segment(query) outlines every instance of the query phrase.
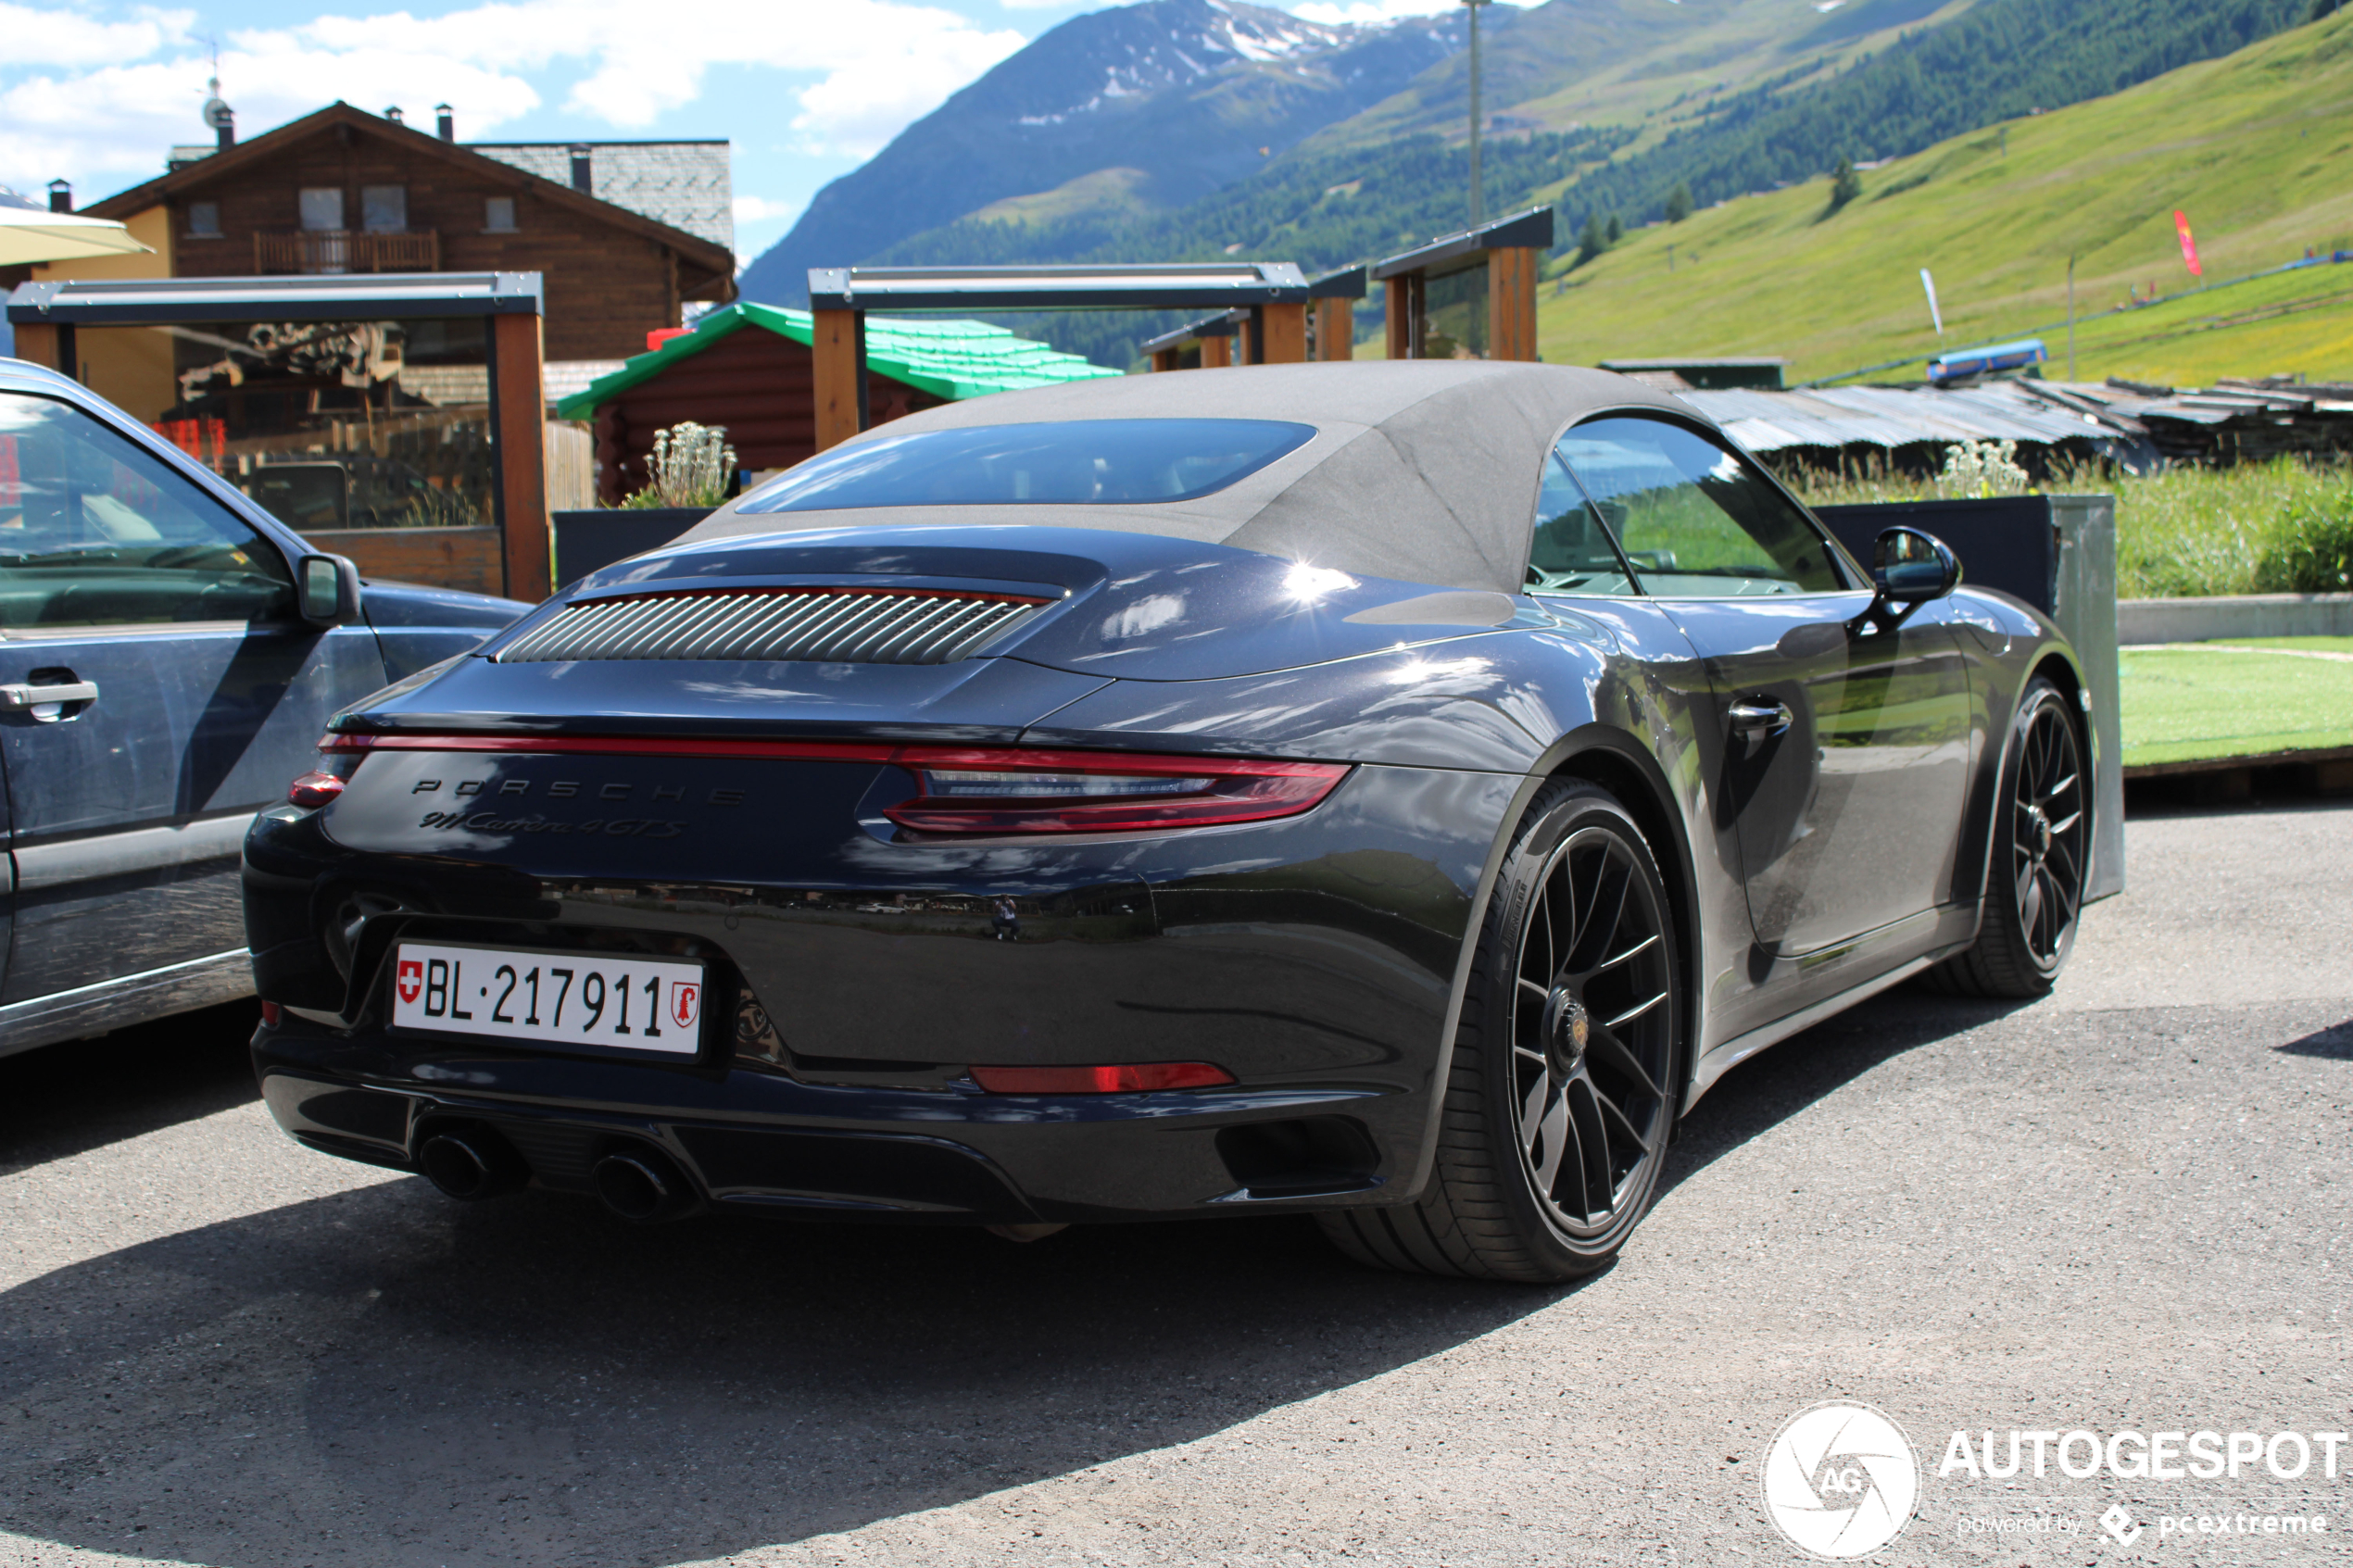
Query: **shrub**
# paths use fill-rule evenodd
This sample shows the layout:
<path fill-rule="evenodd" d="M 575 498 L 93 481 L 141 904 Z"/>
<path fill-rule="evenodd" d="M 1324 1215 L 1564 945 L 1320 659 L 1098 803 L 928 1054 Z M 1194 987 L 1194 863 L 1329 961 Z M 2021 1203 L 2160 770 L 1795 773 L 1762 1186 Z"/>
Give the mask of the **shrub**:
<path fill-rule="evenodd" d="M 2258 592 L 2338 593 L 2353 590 L 2353 486 L 2339 487 L 2334 494 L 2295 504 L 2284 514 L 2280 533 L 2259 558 L 2255 573 Z"/>
<path fill-rule="evenodd" d="M 736 464 L 736 454 L 725 442 L 726 429 L 685 421 L 656 433 L 648 464 L 652 482 L 622 503 L 625 508 L 713 508 L 725 502 Z"/>

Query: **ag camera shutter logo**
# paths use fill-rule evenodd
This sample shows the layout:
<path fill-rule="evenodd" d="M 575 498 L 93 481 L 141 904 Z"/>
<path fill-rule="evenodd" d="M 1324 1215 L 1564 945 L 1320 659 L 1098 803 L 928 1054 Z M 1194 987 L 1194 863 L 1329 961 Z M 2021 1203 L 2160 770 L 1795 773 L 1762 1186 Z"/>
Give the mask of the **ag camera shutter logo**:
<path fill-rule="evenodd" d="M 1780 1430 L 1768 1452 L 1761 1483 L 1767 1514 L 1791 1543 L 1818 1560 L 1843 1561 L 1865 1557 L 1894 1541 L 1910 1520 L 1919 1492 L 1919 1468 L 1912 1446 L 1891 1419 L 1871 1406 L 1827 1401 L 1796 1414 Z"/>

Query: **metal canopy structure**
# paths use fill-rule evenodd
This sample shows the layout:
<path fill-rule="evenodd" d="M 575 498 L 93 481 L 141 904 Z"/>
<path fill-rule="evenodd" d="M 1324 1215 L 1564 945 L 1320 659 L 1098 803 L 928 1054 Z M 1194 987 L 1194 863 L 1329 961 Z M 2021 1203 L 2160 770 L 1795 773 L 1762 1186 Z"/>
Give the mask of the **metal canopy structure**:
<path fill-rule="evenodd" d="M 868 312 L 1030 310 L 1209 310 L 1246 312 L 1253 362 L 1299 362 L 1306 358 L 1306 315 L 1311 288 L 1298 266 L 1289 263 L 1231 262 L 1212 264 L 937 268 L 820 268 L 809 270 L 815 384 L 817 450 L 824 450 L 868 428 L 865 318 Z"/>
<path fill-rule="evenodd" d="M 68 324 L 115 326 L 266 320 L 283 321 L 425 319 L 511 315 L 537 317 L 543 313 L 542 274 L 483 272 L 141 279 L 43 282 L 22 283 L 8 296 L 7 318 L 15 325 Z"/>
<path fill-rule="evenodd" d="M 812 310 L 950 310 L 1203 309 L 1304 302 L 1309 296 L 1307 281 L 1293 263 L 1238 263 L 1095 266 L 811 269 L 809 276 Z"/>
<path fill-rule="evenodd" d="M 546 501 L 542 326 L 544 282 L 539 272 L 446 273 L 135 279 L 26 282 L 11 293 L 6 310 L 20 357 L 82 380 L 77 329 L 172 328 L 242 322 L 351 322 L 488 318 L 486 357 L 489 413 L 497 479 L 491 491 L 505 593 L 533 602 L 551 590 L 550 521 Z"/>
<path fill-rule="evenodd" d="M 1388 356 L 1392 358 L 1432 358 L 1428 323 L 1431 283 L 1456 281 L 1457 307 L 1469 312 L 1473 335 L 1484 332 L 1483 352 L 1474 347 L 1473 357 L 1529 361 L 1536 360 L 1536 281 L 1541 256 L 1554 243 L 1554 209 L 1548 206 L 1528 209 L 1429 243 L 1373 264 L 1369 276 L 1386 284 Z"/>

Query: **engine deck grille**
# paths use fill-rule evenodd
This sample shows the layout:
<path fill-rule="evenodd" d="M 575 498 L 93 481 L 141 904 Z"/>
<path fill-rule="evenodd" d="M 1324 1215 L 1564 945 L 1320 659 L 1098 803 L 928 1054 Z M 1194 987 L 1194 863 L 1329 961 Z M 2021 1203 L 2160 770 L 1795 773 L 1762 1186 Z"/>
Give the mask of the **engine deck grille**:
<path fill-rule="evenodd" d="M 781 660 L 933 665 L 956 660 L 1037 612 L 1048 601 L 1014 596 L 943 590 L 811 587 L 678 592 L 605 599 L 573 605 L 496 654 L 497 662 L 665 659 Z"/>

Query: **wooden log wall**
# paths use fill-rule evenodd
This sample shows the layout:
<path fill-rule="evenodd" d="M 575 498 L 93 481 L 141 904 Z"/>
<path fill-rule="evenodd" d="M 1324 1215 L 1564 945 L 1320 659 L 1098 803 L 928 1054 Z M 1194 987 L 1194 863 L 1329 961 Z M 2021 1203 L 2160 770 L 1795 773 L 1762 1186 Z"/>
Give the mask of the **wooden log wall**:
<path fill-rule="evenodd" d="M 362 190 L 373 184 L 405 188 L 409 230 L 437 234 L 441 269 L 455 271 L 540 271 L 546 283 L 547 356 L 560 360 L 623 358 L 643 351 L 648 331 L 681 325 L 680 297 L 726 297 L 726 281 L 699 267 L 682 267 L 675 253 L 648 237 L 535 194 L 523 174 L 497 166 L 477 170 L 346 125 L 328 126 L 276 157 L 192 186 L 170 200 L 175 276 L 252 276 L 257 270 L 258 235 L 299 232 L 299 192 L 306 187 L 341 188 L 347 228 L 360 228 Z M 220 234 L 199 237 L 188 232 L 187 203 L 197 199 L 218 204 Z M 515 232 L 488 232 L 485 201 L 490 195 L 514 198 Z"/>
<path fill-rule="evenodd" d="M 754 472 L 786 468 L 817 452 L 812 357 L 807 345 L 757 327 L 744 327 L 600 406 L 594 424 L 599 500 L 611 507 L 649 482 L 646 465 L 655 432 L 686 420 L 726 428 L 740 466 Z M 869 370 L 869 418 L 875 425 L 945 402 L 942 398 Z"/>

